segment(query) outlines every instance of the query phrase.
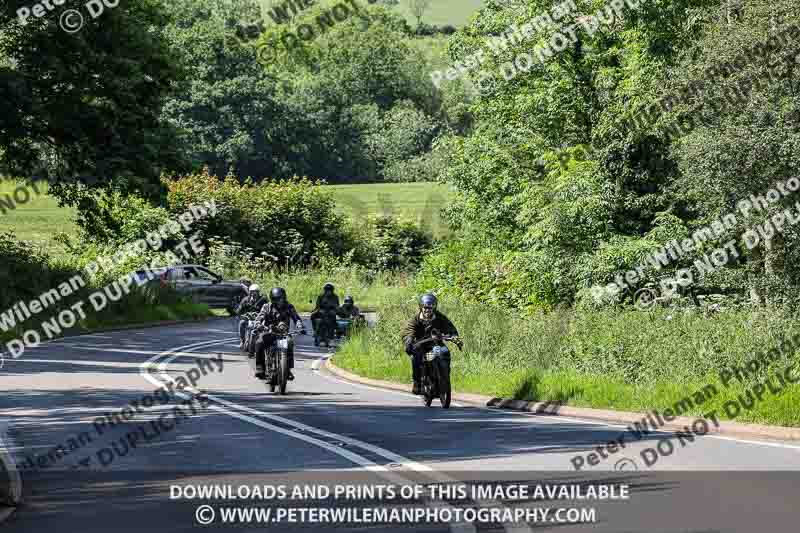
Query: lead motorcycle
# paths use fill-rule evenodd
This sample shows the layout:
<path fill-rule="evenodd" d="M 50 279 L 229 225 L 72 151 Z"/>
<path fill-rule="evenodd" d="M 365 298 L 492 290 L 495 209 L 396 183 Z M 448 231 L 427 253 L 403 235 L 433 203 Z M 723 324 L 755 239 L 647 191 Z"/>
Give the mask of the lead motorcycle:
<path fill-rule="evenodd" d="M 276 387 L 281 395 L 285 395 L 288 381 L 289 371 L 289 362 L 294 350 L 294 339 L 292 338 L 302 333 L 298 331 L 288 332 L 288 326 L 284 322 L 271 327 L 261 327 L 259 333 L 267 332 L 272 334 L 274 338 L 272 345 L 264 348 L 268 351 L 265 355 L 266 370 L 264 381 L 268 383 L 270 387 L 270 392 L 275 392 Z"/>
<path fill-rule="evenodd" d="M 423 355 L 423 360 L 421 381 L 422 397 L 426 407 L 430 407 L 434 398 L 438 397 L 444 409 L 450 407 L 452 394 L 450 376 L 450 352 L 445 342 L 455 341 L 459 337 L 450 335 L 442 335 L 434 332 L 431 337 L 422 340 L 414 344 L 414 350 L 420 349 L 423 345 L 432 341 L 437 342 L 428 352 Z"/>

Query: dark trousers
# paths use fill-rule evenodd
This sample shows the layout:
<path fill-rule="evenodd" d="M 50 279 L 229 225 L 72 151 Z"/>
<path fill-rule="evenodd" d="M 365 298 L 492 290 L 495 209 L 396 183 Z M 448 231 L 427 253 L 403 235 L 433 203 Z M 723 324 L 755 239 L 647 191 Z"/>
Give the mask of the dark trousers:
<path fill-rule="evenodd" d="M 415 350 L 411 356 L 412 370 L 412 378 L 414 382 L 420 382 L 422 377 L 423 354 L 421 350 Z"/>
<path fill-rule="evenodd" d="M 266 372 L 266 358 L 267 350 L 273 349 L 274 337 L 272 334 L 266 333 L 260 336 L 255 345 L 256 359 L 256 373 L 262 373 Z M 294 369 L 294 347 L 293 342 L 290 342 L 288 356 L 289 368 Z"/>
<path fill-rule="evenodd" d="M 244 319 L 245 320 L 240 320 L 239 327 L 239 334 L 241 342 L 242 342 L 243 344 L 246 339 L 248 320 Z"/>

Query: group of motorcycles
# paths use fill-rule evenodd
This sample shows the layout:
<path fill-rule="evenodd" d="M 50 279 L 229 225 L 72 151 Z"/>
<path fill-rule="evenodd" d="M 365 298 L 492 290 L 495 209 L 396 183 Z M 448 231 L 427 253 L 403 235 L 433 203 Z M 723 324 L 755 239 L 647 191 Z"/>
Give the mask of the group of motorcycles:
<path fill-rule="evenodd" d="M 300 331 L 289 331 L 288 324 L 280 323 L 275 326 L 265 326 L 256 322 L 257 312 L 248 312 L 239 316 L 239 320 L 246 323 L 246 333 L 241 352 L 251 358 L 256 358 L 256 342 L 265 333 L 271 334 L 273 341 L 271 346 L 265 346 L 260 349 L 266 350 L 265 359 L 266 370 L 264 381 L 268 383 L 271 393 L 276 391 L 285 396 L 290 374 L 290 359 L 293 355 L 294 347 L 294 337 L 301 335 Z M 314 340 L 316 347 L 322 342 L 329 346 L 331 340 L 340 340 L 350 335 L 354 328 L 363 326 L 366 322 L 362 313 L 355 317 L 343 318 L 323 314 L 321 318 L 313 320 Z"/>
<path fill-rule="evenodd" d="M 246 332 L 241 352 L 251 358 L 255 358 L 258 339 L 267 332 L 272 340 L 271 346 L 261 346 L 260 350 L 267 350 L 264 355 L 265 367 L 264 379 L 273 393 L 277 390 L 281 395 L 285 395 L 288 383 L 291 379 L 291 363 L 294 353 L 294 337 L 306 332 L 303 330 L 290 332 L 288 324 L 281 322 L 273 326 L 266 326 L 256 321 L 258 313 L 250 312 L 240 315 L 239 320 L 246 323 Z M 450 351 L 446 343 L 454 341 L 461 350 L 461 342 L 457 336 L 443 334 L 435 329 L 430 332 L 431 336 L 418 341 L 413 346 L 416 351 L 427 345 L 426 353 L 422 354 L 421 396 L 426 406 L 430 407 L 434 399 L 439 399 L 443 408 L 450 408 L 452 396 L 450 374 Z M 323 343 L 329 347 L 331 339 L 339 340 L 350 335 L 354 328 L 363 327 L 366 322 L 363 315 L 356 310 L 352 316 L 338 316 L 335 310 L 331 309 L 312 313 L 312 322 L 314 334 L 314 343 L 316 347 Z"/>

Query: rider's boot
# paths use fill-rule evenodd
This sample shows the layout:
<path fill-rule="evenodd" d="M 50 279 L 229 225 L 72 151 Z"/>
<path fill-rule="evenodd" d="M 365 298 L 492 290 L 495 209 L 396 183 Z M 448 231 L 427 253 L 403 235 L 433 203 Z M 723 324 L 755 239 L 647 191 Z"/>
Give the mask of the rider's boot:
<path fill-rule="evenodd" d="M 414 380 L 413 383 L 412 394 L 416 395 L 420 395 L 421 393 L 421 388 L 420 383 L 418 380 Z"/>

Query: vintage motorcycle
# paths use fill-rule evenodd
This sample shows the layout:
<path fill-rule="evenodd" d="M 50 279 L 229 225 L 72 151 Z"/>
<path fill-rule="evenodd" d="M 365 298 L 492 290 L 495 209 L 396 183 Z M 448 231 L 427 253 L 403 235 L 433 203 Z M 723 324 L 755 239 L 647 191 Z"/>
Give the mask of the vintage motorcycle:
<path fill-rule="evenodd" d="M 423 345 L 433 340 L 437 343 L 423 357 L 421 382 L 422 390 L 422 397 L 426 407 L 430 407 L 434 398 L 439 398 L 443 408 L 450 408 L 452 392 L 450 378 L 450 352 L 445 342 L 455 341 L 459 337 L 448 335 L 441 335 L 434 332 L 432 336 L 415 343 L 414 349 L 420 349 Z"/>
<path fill-rule="evenodd" d="M 241 324 L 241 321 L 246 321 L 246 330 L 244 342 L 241 348 L 241 352 L 251 358 L 255 356 L 254 350 L 255 350 L 256 335 L 254 334 L 255 326 L 255 319 L 258 313 L 252 312 L 243 314 L 239 318 Z"/>
<path fill-rule="evenodd" d="M 346 318 L 338 317 L 336 321 L 335 338 L 338 340 L 349 336 L 354 328 L 362 327 L 366 322 L 365 318 L 362 313 L 355 317 Z"/>
<path fill-rule="evenodd" d="M 317 312 L 317 316 L 311 320 L 314 333 L 314 345 L 319 346 L 324 343 L 326 347 L 330 347 L 330 341 L 336 337 L 337 321 L 335 310 L 322 310 Z"/>
<path fill-rule="evenodd" d="M 271 347 L 264 347 L 268 350 L 265 355 L 266 371 L 264 380 L 270 385 L 270 392 L 275 392 L 276 387 L 281 395 L 285 395 L 288 381 L 289 371 L 289 362 L 294 350 L 294 339 L 292 338 L 302 333 L 298 331 L 289 332 L 288 327 L 284 322 L 270 328 L 265 329 L 275 337 Z M 263 327 L 259 333 L 266 331 Z"/>

